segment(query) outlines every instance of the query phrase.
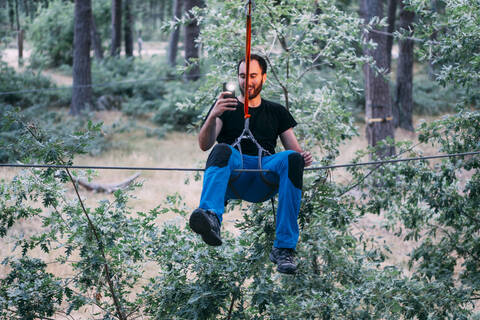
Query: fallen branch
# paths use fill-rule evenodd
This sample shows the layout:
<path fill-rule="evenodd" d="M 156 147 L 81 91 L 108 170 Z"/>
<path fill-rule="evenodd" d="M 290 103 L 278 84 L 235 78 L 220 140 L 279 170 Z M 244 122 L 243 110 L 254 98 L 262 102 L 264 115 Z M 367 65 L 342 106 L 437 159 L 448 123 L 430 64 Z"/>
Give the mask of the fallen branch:
<path fill-rule="evenodd" d="M 101 193 L 112 193 L 117 190 L 125 188 L 133 182 L 141 173 L 136 173 L 124 181 L 119 183 L 111 183 L 103 184 L 91 182 L 84 178 L 73 177 L 74 182 L 83 187 L 89 191 L 93 191 Z"/>

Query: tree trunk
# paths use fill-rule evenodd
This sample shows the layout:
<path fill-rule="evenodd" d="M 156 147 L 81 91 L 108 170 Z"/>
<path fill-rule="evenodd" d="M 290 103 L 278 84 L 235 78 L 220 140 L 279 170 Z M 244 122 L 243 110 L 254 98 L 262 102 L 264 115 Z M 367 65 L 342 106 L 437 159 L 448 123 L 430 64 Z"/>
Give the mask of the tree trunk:
<path fill-rule="evenodd" d="M 155 9 L 154 11 L 155 6 L 155 2 L 154 0 L 150 0 L 149 3 L 149 12 L 151 21 L 150 22 L 149 26 L 152 31 L 155 27 Z"/>
<path fill-rule="evenodd" d="M 413 84 L 413 52 L 414 42 L 410 39 L 404 39 L 399 41 L 399 55 L 397 75 L 395 109 L 396 119 L 395 123 L 397 126 L 410 131 L 414 131 L 412 118 L 413 106 Z M 411 11 L 407 11 L 405 8 L 404 1 L 400 2 L 400 21 L 399 26 L 401 31 L 411 35 L 412 32 L 408 32 L 409 30 L 413 30 L 413 22 L 415 14 Z"/>
<path fill-rule="evenodd" d="M 103 59 L 104 55 L 103 51 L 102 44 L 99 32 L 98 32 L 96 27 L 95 18 L 92 11 L 91 20 L 91 36 L 93 48 L 95 56 L 96 59 L 101 60 Z"/>
<path fill-rule="evenodd" d="M 389 0 L 388 3 L 388 16 L 387 21 L 388 23 L 387 32 L 391 34 L 395 31 L 396 10 L 397 6 L 397 0 Z M 387 36 L 387 69 L 389 73 L 391 69 L 392 48 L 393 44 L 393 35 L 388 35 L 390 36 Z"/>
<path fill-rule="evenodd" d="M 18 5 L 18 1 L 20 0 L 15 0 L 15 9 L 16 23 L 16 27 L 17 29 L 15 30 L 19 31 L 21 29 L 20 24 L 19 14 Z"/>
<path fill-rule="evenodd" d="M 23 53 L 24 35 L 24 30 L 21 30 L 21 29 L 17 31 L 17 38 L 18 56 L 18 66 L 23 65 Z"/>
<path fill-rule="evenodd" d="M 434 59 L 432 56 L 430 59 L 429 57 L 428 70 L 428 75 L 430 80 L 434 81 L 436 72 L 434 63 Z M 438 5 L 437 0 L 431 0 L 431 11 L 435 13 L 438 12 Z M 432 33 L 430 37 L 431 42 L 432 41 L 436 41 L 438 33 L 438 30 L 435 29 Z"/>
<path fill-rule="evenodd" d="M 196 19 L 192 19 L 190 23 L 185 26 L 185 42 L 184 46 L 185 56 L 185 62 L 187 66 L 191 65 L 185 74 L 185 79 L 188 81 L 197 81 L 200 77 L 200 71 L 197 59 L 199 58 L 199 48 L 196 43 L 196 39 L 199 37 L 200 29 Z M 184 11 L 188 14 L 192 8 L 197 7 L 202 7 L 204 2 L 203 0 L 185 0 L 185 6 Z"/>
<path fill-rule="evenodd" d="M 19 0 L 15 0 L 15 10 L 16 22 L 17 38 L 18 58 L 18 65 L 22 65 L 23 63 L 23 50 L 24 36 L 24 32 L 21 28 L 20 23 L 18 4 Z"/>
<path fill-rule="evenodd" d="M 168 54 L 168 63 L 170 67 L 174 68 L 176 65 L 176 60 L 178 49 L 178 45 L 180 32 L 180 28 L 178 27 L 172 31 L 169 41 Z M 182 10 L 183 0 L 176 0 L 174 1 L 173 12 L 173 21 L 177 21 L 176 20 L 181 18 Z"/>
<path fill-rule="evenodd" d="M 8 0 L 8 12 L 10 28 L 12 30 L 14 30 L 15 16 L 15 9 L 14 0 Z"/>
<path fill-rule="evenodd" d="M 30 10 L 28 0 L 23 0 L 23 4 L 25 12 L 25 16 L 28 17 L 30 16 Z"/>
<path fill-rule="evenodd" d="M 133 56 L 133 31 L 132 33 L 133 20 L 131 10 L 131 0 L 125 0 L 125 19 L 124 23 L 125 41 L 125 52 L 126 56 L 131 57 Z"/>
<path fill-rule="evenodd" d="M 112 0 L 112 34 L 111 53 L 110 51 L 111 56 L 119 56 L 121 49 L 121 42 L 122 36 L 121 38 L 122 22 L 122 0 Z"/>
<path fill-rule="evenodd" d="M 386 139 L 387 137 L 394 138 L 394 127 L 392 121 L 392 116 L 391 97 L 388 82 L 384 75 L 377 73 L 371 66 L 366 64 L 364 67 L 365 89 L 366 111 L 366 133 L 368 142 L 370 146 L 377 146 L 379 142 Z M 368 32 L 366 35 L 367 41 L 371 40 L 377 44 L 375 49 L 365 48 L 364 53 L 366 55 L 372 57 L 377 67 L 386 69 L 387 65 L 386 36 L 376 32 Z M 361 0 L 361 9 L 366 21 L 369 21 L 376 16 L 383 19 L 383 5 L 382 0 Z M 378 157 L 386 157 L 394 154 L 395 150 L 393 146 L 386 146 L 377 152 Z"/>
<path fill-rule="evenodd" d="M 158 16 L 161 24 L 162 22 L 163 24 L 165 17 L 165 11 L 167 6 L 166 3 L 168 1 L 160 1 L 159 8 Z"/>
<path fill-rule="evenodd" d="M 92 104 L 91 72 L 90 51 L 90 26 L 92 13 L 91 0 L 75 0 L 74 23 L 74 46 L 73 69 L 73 85 L 72 102 L 70 112 L 73 115 L 78 115 L 83 110 Z"/>

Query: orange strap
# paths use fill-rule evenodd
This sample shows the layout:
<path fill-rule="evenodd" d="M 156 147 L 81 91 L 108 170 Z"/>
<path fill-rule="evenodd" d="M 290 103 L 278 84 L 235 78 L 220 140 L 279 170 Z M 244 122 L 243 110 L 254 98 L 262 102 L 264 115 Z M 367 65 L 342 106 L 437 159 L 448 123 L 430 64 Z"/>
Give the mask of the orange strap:
<path fill-rule="evenodd" d="M 246 77 L 244 91 L 244 114 L 245 119 L 246 119 L 252 116 L 249 113 L 249 99 L 248 88 L 249 78 L 250 64 L 251 42 L 251 20 L 252 4 L 250 0 L 248 3 L 248 7 L 246 27 L 246 53 L 245 57 L 246 71 Z"/>

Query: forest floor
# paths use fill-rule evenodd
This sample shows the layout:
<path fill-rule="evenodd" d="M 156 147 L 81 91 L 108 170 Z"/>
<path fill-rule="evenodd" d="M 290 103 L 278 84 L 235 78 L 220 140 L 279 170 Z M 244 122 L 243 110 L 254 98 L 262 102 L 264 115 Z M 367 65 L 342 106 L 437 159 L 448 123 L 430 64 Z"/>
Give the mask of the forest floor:
<path fill-rule="evenodd" d="M 178 167 L 203 167 L 209 152 L 200 152 L 195 134 L 179 132 L 169 133 L 162 139 L 146 136 L 143 130 L 134 130 L 127 133 L 121 133 L 112 137 L 112 142 L 119 142 L 118 146 L 96 157 L 80 156 L 76 158 L 75 165 L 88 165 Z M 163 172 L 143 171 L 138 179 L 143 182 L 143 187 L 135 191 L 136 198 L 130 204 L 133 212 L 146 212 L 162 204 L 168 195 L 176 193 L 182 196 L 188 208 L 192 210 L 198 206 L 201 192 L 201 181 L 195 181 L 194 174 L 183 172 Z M 353 232 L 358 235 L 362 233 L 377 240 L 379 246 L 388 245 L 393 253 L 385 264 L 394 265 L 408 273 L 407 265 L 408 253 L 416 246 L 415 242 L 403 240 L 381 227 L 385 221 L 381 216 L 370 214 L 358 220 L 353 227 Z M 355 152 L 367 147 L 364 123 L 357 123 L 359 135 L 341 146 L 340 154 L 335 163 L 348 163 L 355 156 Z M 106 183 L 120 182 L 131 176 L 133 172 L 105 170 L 99 172 L 93 182 Z M 31 219 L 16 224 L 10 231 L 10 236 L 23 234 L 27 236 L 34 234 L 41 229 L 40 221 Z M 126 117 L 117 111 L 96 112 L 95 117 L 107 125 L 121 121 L 127 121 Z M 236 221 L 242 219 L 241 211 L 237 209 L 225 215 L 223 229 L 231 231 L 235 235 L 239 232 L 235 227 Z M 113 199 L 113 195 L 91 192 L 81 189 L 81 195 L 85 198 L 87 206 L 96 206 L 101 199 Z M 71 78 L 53 70 L 45 70 L 44 74 L 50 76 L 58 85 L 71 85 Z M 71 270 L 57 263 L 50 263 L 47 270 L 60 277 L 71 275 Z M 0 240 L 0 261 L 12 251 L 14 244 L 8 237 Z M 167 213 L 156 221 L 160 225 L 167 223 L 186 224 L 184 218 Z M 405 140 L 417 142 L 417 134 L 400 129 L 396 129 L 395 136 L 396 141 Z M 8 48 L 3 51 L 3 59 L 17 69 L 16 49 Z M 332 172 L 333 180 L 341 182 L 348 182 L 350 177 L 344 169 L 337 169 Z M 0 167 L 0 179 L 12 179 L 20 170 Z M 157 47 L 153 44 L 144 43 L 145 54 L 164 54 L 164 47 Z M 54 261 L 58 253 L 45 254 L 38 251 L 34 253 L 48 261 Z M 419 147 L 426 155 L 437 153 L 431 146 Z M 414 117 L 415 126 L 424 120 L 428 122 L 435 118 L 429 117 Z M 157 271 L 147 266 L 145 277 L 155 276 Z M 79 315 L 89 314 L 93 311 L 85 308 Z M 0 275 L 7 271 L 4 266 L 0 266 Z M 24 53 L 26 58 L 31 51 L 27 48 Z M 73 198 L 73 189 L 70 187 L 70 193 Z M 317 153 L 316 160 L 320 159 Z"/>

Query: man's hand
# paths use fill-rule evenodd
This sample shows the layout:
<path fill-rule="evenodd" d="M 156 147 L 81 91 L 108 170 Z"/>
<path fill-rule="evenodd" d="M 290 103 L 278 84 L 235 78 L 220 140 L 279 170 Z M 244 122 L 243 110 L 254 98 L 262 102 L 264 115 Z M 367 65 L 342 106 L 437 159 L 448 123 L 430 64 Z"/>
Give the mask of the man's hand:
<path fill-rule="evenodd" d="M 310 152 L 306 151 L 302 152 L 301 154 L 303 158 L 305 163 L 305 167 L 307 167 L 311 165 L 313 161 L 313 158 Z"/>
<path fill-rule="evenodd" d="M 236 105 L 237 107 L 238 102 L 236 98 L 224 98 L 224 95 L 229 94 L 231 94 L 231 92 L 221 92 L 216 102 L 210 113 L 210 116 L 215 118 L 219 117 L 226 111 L 232 111 L 236 110 Z"/>

